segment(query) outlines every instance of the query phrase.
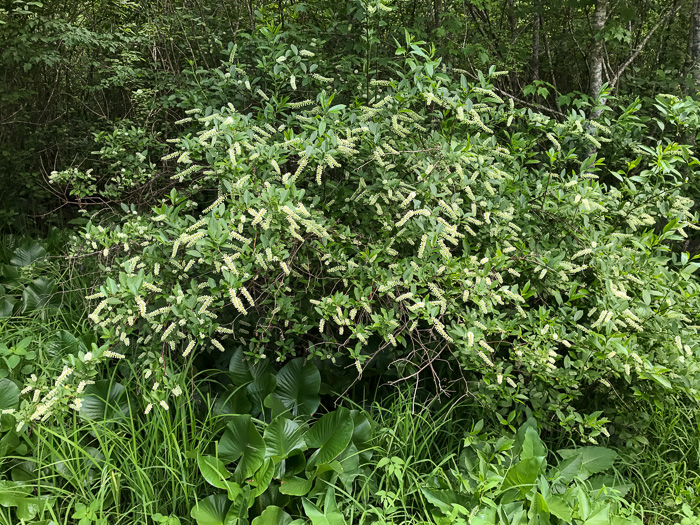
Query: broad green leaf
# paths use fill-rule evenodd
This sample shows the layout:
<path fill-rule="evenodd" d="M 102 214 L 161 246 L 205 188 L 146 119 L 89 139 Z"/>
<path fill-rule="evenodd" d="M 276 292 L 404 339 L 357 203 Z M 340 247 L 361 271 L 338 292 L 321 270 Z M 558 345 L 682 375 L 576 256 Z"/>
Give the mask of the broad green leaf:
<path fill-rule="evenodd" d="M 3 318 L 12 316 L 16 302 L 16 301 L 9 297 L 0 297 L 0 318 Z"/>
<path fill-rule="evenodd" d="M 233 499 L 232 503 L 227 512 L 225 521 L 225 525 L 241 525 L 248 522 L 247 520 L 249 509 L 255 501 L 251 496 L 250 487 L 247 485 L 243 487 L 242 493 Z M 232 499 L 230 495 L 228 499 Z"/>
<path fill-rule="evenodd" d="M 63 356 L 63 355 L 77 352 L 81 346 L 81 342 L 69 332 L 65 330 L 58 330 L 48 346 L 49 353 L 53 356 Z"/>
<path fill-rule="evenodd" d="M 539 458 L 531 458 L 520 461 L 508 469 L 502 485 L 502 490 L 505 491 L 512 488 L 517 490 L 522 498 L 529 492 L 536 481 L 541 471 L 543 464 L 543 460 Z"/>
<path fill-rule="evenodd" d="M 602 503 L 595 509 L 591 513 L 589 517 L 585 520 L 583 525 L 610 525 L 610 512 L 611 508 L 609 503 Z"/>
<path fill-rule="evenodd" d="M 0 506 L 6 507 L 17 506 L 22 499 L 31 495 L 32 491 L 31 485 L 25 485 L 9 481 L 0 481 Z"/>
<path fill-rule="evenodd" d="M 551 480 L 557 480 L 562 483 L 567 484 L 574 480 L 574 478 L 580 473 L 582 462 L 582 457 L 579 453 L 562 460 L 556 467 L 552 469 L 548 476 Z"/>
<path fill-rule="evenodd" d="M 234 387 L 226 390 L 216 398 L 213 409 L 213 413 L 218 416 L 226 416 L 242 414 L 247 414 L 251 411 L 252 406 L 248 398 L 246 388 Z"/>
<path fill-rule="evenodd" d="M 571 522 L 572 518 L 572 508 L 561 495 L 549 495 L 544 498 L 550 513 L 560 519 L 566 522 Z"/>
<path fill-rule="evenodd" d="M 538 430 L 537 421 L 533 418 L 528 418 L 518 429 L 515 436 L 515 440 L 513 444 L 513 454 L 518 455 L 521 453 L 527 437 L 529 433 L 528 431 L 534 431 L 536 435 Z"/>
<path fill-rule="evenodd" d="M 265 399 L 275 390 L 276 382 L 276 377 L 269 373 L 268 373 L 256 378 L 246 386 L 246 391 L 252 405 L 251 413 L 255 415 L 263 412 L 265 405 Z"/>
<path fill-rule="evenodd" d="M 235 525 L 235 521 L 227 520 L 227 514 L 231 506 L 231 503 L 225 494 L 216 494 L 208 497 L 198 502 L 192 509 L 190 514 L 192 518 L 196 520 L 198 525 Z"/>
<path fill-rule="evenodd" d="M 306 444 L 304 438 L 305 427 L 294 421 L 282 417 L 278 417 L 269 424 L 265 430 L 264 434 L 264 438 L 266 446 L 266 457 L 273 457 L 283 459 L 287 458 L 293 450 L 306 450 Z"/>
<path fill-rule="evenodd" d="M 471 518 L 470 525 L 495 525 L 496 521 L 496 513 L 497 509 L 490 507 L 485 507 L 477 511 L 475 515 Z"/>
<path fill-rule="evenodd" d="M 23 299 L 22 306 L 22 311 L 26 313 L 45 308 L 50 309 L 57 309 L 60 305 L 60 299 L 56 293 L 56 284 L 54 280 L 43 277 L 39 277 L 26 286 L 22 295 Z"/>
<path fill-rule="evenodd" d="M 218 445 L 218 455 L 223 460 L 231 462 L 237 462 L 234 479 L 240 483 L 252 476 L 263 464 L 265 456 L 265 442 L 252 421 L 250 415 L 233 416 L 228 424 Z"/>
<path fill-rule="evenodd" d="M 357 446 L 358 450 L 362 451 L 368 447 L 372 437 L 372 426 L 370 421 L 363 412 L 356 410 L 351 410 L 354 426 L 352 437 L 352 442 Z"/>
<path fill-rule="evenodd" d="M 425 497 L 427 501 L 439 509 L 446 517 L 452 513 L 454 504 L 462 506 L 466 508 L 470 508 L 474 506 L 473 496 L 463 493 L 448 489 L 440 489 L 421 487 L 421 491 Z"/>
<path fill-rule="evenodd" d="M 304 415 L 314 415 L 320 403 L 319 393 L 321 382 L 320 373 L 314 364 L 310 362 L 305 363 L 303 358 L 298 358 L 289 362 L 279 370 L 276 376 L 277 383 L 274 394 L 291 412 L 293 416 Z"/>
<path fill-rule="evenodd" d="M 307 468 L 330 462 L 338 456 L 348 445 L 352 437 L 354 426 L 350 411 L 344 407 L 340 407 L 336 411 L 326 414 L 311 427 L 304 437 L 309 448 L 317 448 L 308 461 Z"/>
<path fill-rule="evenodd" d="M 226 468 L 223 462 L 219 459 L 213 456 L 205 456 L 197 453 L 197 461 L 200 472 L 206 481 L 213 486 L 218 488 L 227 489 L 226 484 L 222 482 L 231 477 L 231 474 Z"/>
<path fill-rule="evenodd" d="M 266 459 L 262 467 L 255 473 L 251 486 L 251 494 L 254 499 L 259 496 L 267 490 L 272 480 L 275 471 L 276 465 L 271 459 Z"/>
<path fill-rule="evenodd" d="M 528 514 L 529 521 L 527 525 L 550 525 L 550 513 L 546 503 L 543 497 L 540 493 L 535 493 L 532 498 Z"/>
<path fill-rule="evenodd" d="M 46 500 L 38 497 L 28 497 L 20 500 L 17 506 L 17 517 L 21 520 L 26 520 L 24 521 L 32 520 L 41 510 L 46 505 Z"/>
<path fill-rule="evenodd" d="M 310 491 L 313 483 L 313 479 L 309 479 L 293 476 L 282 479 L 280 484 L 279 491 L 283 494 L 294 496 L 304 496 Z"/>
<path fill-rule="evenodd" d="M 42 258 L 46 255 L 46 250 L 38 243 L 34 241 L 28 241 L 15 249 L 12 257 L 9 261 L 11 265 L 21 267 L 29 266 Z"/>
<path fill-rule="evenodd" d="M 118 383 L 113 383 L 109 380 L 99 380 L 95 384 L 87 386 L 81 399 L 82 403 L 80 410 L 81 417 L 88 420 L 103 421 L 125 418 L 129 410 L 129 404 L 124 387 Z"/>
<path fill-rule="evenodd" d="M 5 378 L 0 380 L 0 411 L 14 409 L 18 408 L 19 402 L 19 395 L 20 391 L 18 386 L 12 381 L 9 379 Z"/>
<path fill-rule="evenodd" d="M 297 449 L 287 457 L 284 461 L 285 475 L 290 476 L 296 475 L 301 473 L 306 470 L 306 458 L 304 454 L 301 450 Z"/>
<path fill-rule="evenodd" d="M 239 347 L 232 356 L 229 363 L 229 367 L 230 375 L 236 386 L 241 386 L 254 380 L 272 373 L 272 367 L 268 359 L 260 359 L 256 363 L 246 356 L 242 348 Z"/>
<path fill-rule="evenodd" d="M 581 457 L 581 466 L 578 475 L 580 478 L 585 480 L 593 474 L 610 469 L 613 465 L 618 454 L 613 450 L 602 447 L 584 447 L 577 449 L 564 449 L 557 452 L 565 459 L 578 455 Z"/>
<path fill-rule="evenodd" d="M 305 497 L 302 501 L 304 510 L 307 516 L 311 521 L 313 525 L 347 525 L 341 513 L 336 510 L 330 511 L 327 514 L 322 511 L 315 505 L 307 499 Z"/>
<path fill-rule="evenodd" d="M 536 459 L 544 459 L 547 453 L 546 449 L 535 429 L 531 427 L 527 427 L 520 455 L 521 460 Z"/>
<path fill-rule="evenodd" d="M 261 514 L 252 521 L 252 525 L 290 525 L 292 522 L 292 518 L 284 510 L 279 507 L 273 505 L 267 507 Z"/>

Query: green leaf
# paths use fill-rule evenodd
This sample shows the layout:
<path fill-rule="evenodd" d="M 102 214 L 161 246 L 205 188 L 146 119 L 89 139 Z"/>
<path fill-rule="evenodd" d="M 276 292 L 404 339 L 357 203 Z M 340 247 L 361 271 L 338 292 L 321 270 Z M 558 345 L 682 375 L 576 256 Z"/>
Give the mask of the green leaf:
<path fill-rule="evenodd" d="M 233 387 L 225 390 L 216 400 L 214 404 L 213 411 L 214 415 L 221 416 L 226 416 L 242 414 L 248 414 L 252 407 L 247 395 L 246 389 L 239 387 Z"/>
<path fill-rule="evenodd" d="M 505 491 L 511 488 L 517 489 L 521 497 L 524 497 L 530 490 L 536 481 L 540 473 L 543 464 L 543 460 L 536 458 L 529 458 L 531 459 L 522 460 L 510 468 L 507 472 L 501 488 Z"/>
<path fill-rule="evenodd" d="M 521 459 L 525 460 L 534 458 L 538 459 L 542 459 L 546 457 L 547 451 L 536 430 L 528 426 L 525 432 L 525 436 L 520 454 Z"/>
<path fill-rule="evenodd" d="M 243 349 L 239 347 L 234 353 L 231 358 L 229 364 L 230 375 L 236 386 L 240 386 L 262 377 L 271 373 L 272 367 L 268 360 L 262 359 L 252 363 L 251 359 L 246 357 Z"/>
<path fill-rule="evenodd" d="M 497 509 L 492 507 L 485 507 L 487 508 L 482 508 L 472 517 L 470 521 L 470 525 L 495 525 L 496 521 L 496 513 Z"/>
<path fill-rule="evenodd" d="M 439 509 L 445 516 L 449 516 L 452 512 L 455 504 L 468 508 L 473 507 L 474 505 L 473 497 L 467 495 L 463 493 L 448 489 L 440 489 L 421 487 L 421 491 L 425 497 L 427 501 Z"/>
<path fill-rule="evenodd" d="M 30 485 L 25 485 L 9 481 L 0 481 L 0 506 L 6 507 L 17 506 L 22 499 L 31 495 L 32 490 Z"/>
<path fill-rule="evenodd" d="M 611 525 L 643 525 L 642 520 L 635 516 L 627 518 L 619 516 L 613 516 L 611 520 Z"/>
<path fill-rule="evenodd" d="M 277 465 L 270 459 L 266 459 L 262 467 L 258 469 L 253 478 L 251 497 L 256 498 L 265 492 L 271 483 Z"/>
<path fill-rule="evenodd" d="M 369 444 L 372 438 L 372 426 L 370 421 L 363 412 L 356 410 L 351 410 L 354 426 L 352 437 L 352 442 L 359 450 L 363 450 L 369 447 Z"/>
<path fill-rule="evenodd" d="M 234 478 L 239 484 L 247 479 L 262 466 L 265 456 L 265 442 L 252 421 L 250 415 L 237 415 L 229 422 L 219 443 L 218 448 L 219 457 L 230 462 L 239 461 L 234 474 Z"/>
<path fill-rule="evenodd" d="M 304 496 L 311 490 L 313 479 L 307 479 L 294 476 L 291 477 L 287 477 L 282 480 L 279 489 L 280 493 L 293 496 Z"/>
<path fill-rule="evenodd" d="M 218 458 L 211 456 L 204 456 L 200 454 L 197 454 L 197 461 L 200 472 L 206 481 L 211 485 L 218 488 L 226 489 L 227 487 L 224 481 L 231 477 L 231 473 L 226 468 L 223 462 Z"/>
<path fill-rule="evenodd" d="M 225 494 L 216 494 L 199 501 L 191 511 L 190 516 L 197 521 L 197 525 L 235 525 L 235 521 L 231 520 L 227 520 L 227 516 L 231 503 Z"/>
<path fill-rule="evenodd" d="M 5 378 L 0 380 L 0 411 L 5 410 L 16 409 L 19 404 L 19 395 L 20 391 L 18 386 L 12 381 L 9 379 Z"/>
<path fill-rule="evenodd" d="M 318 507 L 305 498 L 302 501 L 304 510 L 307 516 L 311 521 L 313 525 L 345 525 L 345 521 L 341 513 L 336 510 L 330 511 L 327 513 L 322 512 Z"/>
<path fill-rule="evenodd" d="M 582 457 L 579 453 L 563 460 L 552 470 L 548 476 L 551 480 L 556 480 L 562 483 L 567 484 L 574 480 L 574 478 L 580 473 L 582 462 Z"/>
<path fill-rule="evenodd" d="M 252 521 L 252 525 L 290 525 L 292 522 L 292 518 L 281 508 L 273 505 L 267 507 L 261 514 Z"/>
<path fill-rule="evenodd" d="M 589 517 L 585 520 L 584 525 L 610 525 L 610 504 L 604 503 L 598 508 L 593 511 Z"/>
<path fill-rule="evenodd" d="M 572 522 L 572 511 L 571 507 L 561 495 L 551 495 L 545 496 L 545 500 L 550 513 L 560 519 L 566 522 Z"/>
<path fill-rule="evenodd" d="M 54 309 L 61 305 L 58 297 L 54 296 L 56 287 L 54 280 L 43 277 L 39 277 L 26 286 L 22 295 L 23 300 L 22 307 L 22 312 L 30 312 L 36 310 L 47 308 Z"/>
<path fill-rule="evenodd" d="M 16 302 L 12 299 L 8 297 L 0 298 L 0 318 L 10 317 L 13 313 Z"/>
<path fill-rule="evenodd" d="M 535 493 L 532 499 L 528 513 L 529 520 L 528 525 L 550 525 L 550 514 L 546 503 L 543 497 L 540 493 Z"/>
<path fill-rule="evenodd" d="M 247 384 L 246 389 L 247 393 L 252 405 L 252 414 L 255 415 L 263 412 L 265 404 L 265 399 L 274 391 L 276 384 L 276 377 L 270 373 L 266 373 L 256 378 L 251 382 Z"/>
<path fill-rule="evenodd" d="M 86 386 L 82 400 L 80 414 L 82 418 L 95 421 L 118 420 L 126 417 L 129 411 L 129 405 L 125 389 L 120 383 L 111 383 L 110 380 L 99 380 L 95 384 Z"/>
<path fill-rule="evenodd" d="M 349 443 L 352 437 L 354 426 L 352 418 L 348 409 L 342 407 L 337 410 L 325 415 L 313 425 L 305 435 L 306 442 L 309 447 L 318 449 L 311 456 L 308 461 L 307 468 L 330 462 L 343 452 Z"/>
<path fill-rule="evenodd" d="M 321 382 L 320 373 L 314 364 L 310 362 L 304 363 L 304 358 L 297 358 L 286 364 L 276 375 L 277 384 L 274 394 L 291 411 L 293 416 L 304 415 L 314 415 L 320 403 L 319 393 Z"/>
<path fill-rule="evenodd" d="M 42 509 L 45 505 L 46 500 L 38 497 L 30 497 L 19 500 L 17 507 L 17 517 L 21 520 L 27 521 L 33 519 Z"/>
<path fill-rule="evenodd" d="M 15 249 L 12 257 L 9 261 L 11 265 L 21 267 L 31 266 L 35 262 L 42 258 L 46 255 L 46 251 L 40 244 L 35 241 L 28 241 Z"/>
<path fill-rule="evenodd" d="M 610 469 L 613 465 L 618 454 L 613 450 L 602 447 L 583 447 L 575 450 L 566 449 L 558 451 L 562 458 L 567 459 L 579 455 L 581 458 L 581 464 L 578 475 L 581 479 L 585 480 L 593 474 Z"/>
<path fill-rule="evenodd" d="M 69 332 L 65 330 L 58 330 L 54 338 L 50 342 L 48 346 L 49 352 L 54 356 L 62 356 L 66 354 L 77 352 L 81 345 L 80 341 Z"/>
<path fill-rule="evenodd" d="M 291 420 L 282 417 L 278 417 L 269 424 L 265 430 L 264 434 L 264 438 L 266 446 L 266 456 L 284 459 L 288 457 L 290 453 L 296 450 L 306 450 L 307 447 L 304 438 L 305 427 Z"/>

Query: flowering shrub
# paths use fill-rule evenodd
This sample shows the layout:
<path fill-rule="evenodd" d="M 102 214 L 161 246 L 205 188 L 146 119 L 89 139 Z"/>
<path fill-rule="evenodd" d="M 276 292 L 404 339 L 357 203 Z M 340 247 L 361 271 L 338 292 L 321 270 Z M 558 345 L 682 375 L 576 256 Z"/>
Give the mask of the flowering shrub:
<path fill-rule="evenodd" d="M 18 414 L 21 421 L 37 420 L 63 396 L 74 397 L 97 363 L 126 356 L 154 377 L 148 409 L 161 410 L 168 396 L 162 354 L 180 355 L 184 365 L 197 356 L 242 350 L 251 359 L 350 359 L 359 377 L 379 353 L 390 351 L 404 374 L 433 376 L 438 387 L 445 387 L 436 363 L 458 364 L 470 393 L 497 404 L 504 417 L 516 402 L 594 443 L 608 421 L 595 407 L 595 397 L 657 396 L 659 390 L 679 390 L 697 397 L 698 346 L 693 318 L 698 308 L 697 264 L 681 247 L 689 232 L 698 228 L 687 189 L 694 184 L 696 160 L 687 146 L 624 140 L 626 130 L 634 128 L 636 106 L 603 123 L 589 122 L 577 111 L 558 121 L 503 99 L 492 87 L 495 71 L 471 81 L 408 37 L 393 70 L 366 90 L 320 74 L 312 52 L 282 43 L 276 35 L 267 55 L 249 65 L 236 60 L 234 47 L 220 80 L 238 91 L 236 102 L 219 108 L 192 108 L 181 122 L 200 129 L 179 137 L 164 160 L 174 166 L 176 189 L 149 213 L 131 210 L 116 224 L 88 223 L 83 238 L 104 257 L 108 277 L 91 298 L 97 302 L 90 316 L 106 343 L 76 357 L 57 384 L 44 386 L 37 403 L 25 402 Z M 595 154 L 614 138 L 617 152 L 609 161 Z"/>

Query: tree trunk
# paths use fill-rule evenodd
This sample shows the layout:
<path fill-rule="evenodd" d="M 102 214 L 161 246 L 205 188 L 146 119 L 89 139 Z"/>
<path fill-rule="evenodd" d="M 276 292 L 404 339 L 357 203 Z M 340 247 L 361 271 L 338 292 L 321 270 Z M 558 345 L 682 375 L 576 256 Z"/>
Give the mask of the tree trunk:
<path fill-rule="evenodd" d="M 434 25 L 436 30 L 440 29 L 442 22 L 442 10 L 443 12 L 442 0 L 434 0 Z"/>
<path fill-rule="evenodd" d="M 689 41 L 689 72 L 695 81 L 696 89 L 700 88 L 700 0 L 693 0 L 690 28 Z"/>
<path fill-rule="evenodd" d="M 598 97 L 603 84 L 604 54 L 604 43 L 601 33 L 604 29 L 607 15 L 608 0 L 596 0 L 592 23 L 593 40 L 589 60 L 589 95 L 594 98 Z"/>
<path fill-rule="evenodd" d="M 539 1 L 535 0 L 533 4 L 533 33 L 531 65 L 533 80 L 538 80 L 540 76 L 540 64 L 539 60 L 540 48 L 540 30 L 541 20 L 539 10 Z"/>

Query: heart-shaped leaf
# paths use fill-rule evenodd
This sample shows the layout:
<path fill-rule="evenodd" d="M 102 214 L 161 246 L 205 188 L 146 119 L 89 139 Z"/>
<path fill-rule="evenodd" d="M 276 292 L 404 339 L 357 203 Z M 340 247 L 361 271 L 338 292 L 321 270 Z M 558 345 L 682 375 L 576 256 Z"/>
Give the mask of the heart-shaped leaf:
<path fill-rule="evenodd" d="M 291 412 L 293 416 L 304 415 L 312 415 L 318 409 L 320 402 L 319 392 L 321 383 L 320 373 L 314 364 L 309 362 L 304 363 L 304 359 L 298 358 L 289 362 L 279 370 L 276 376 L 277 384 L 274 394 Z"/>
<path fill-rule="evenodd" d="M 246 389 L 239 387 L 232 387 L 225 390 L 216 400 L 214 404 L 213 411 L 214 415 L 226 417 L 231 415 L 246 414 L 250 412 L 252 406 L 247 396 Z"/>
<path fill-rule="evenodd" d="M 192 518 L 196 520 L 198 525 L 234 525 L 235 520 L 227 520 L 228 511 L 232 505 L 225 494 L 216 494 L 208 497 L 198 502 L 192 509 L 190 514 Z"/>
<path fill-rule="evenodd" d="M 69 332 L 65 330 L 58 330 L 48 346 L 49 353 L 53 356 L 61 356 L 63 355 L 77 352 L 81 347 L 81 342 Z"/>
<path fill-rule="evenodd" d="M 292 523 L 292 519 L 282 508 L 272 505 L 274 506 L 269 506 L 257 517 L 252 521 L 252 525 L 289 525 Z"/>
<path fill-rule="evenodd" d="M 524 497 L 530 490 L 536 481 L 539 475 L 543 465 L 543 460 L 536 458 L 530 458 L 518 462 L 508 470 L 502 485 L 502 490 L 506 491 L 511 488 L 517 489 L 521 497 Z"/>
<path fill-rule="evenodd" d="M 22 306 L 22 312 L 29 312 L 42 309 L 57 309 L 60 305 L 60 299 L 56 293 L 56 284 L 54 280 L 43 277 L 39 277 L 26 286 L 22 295 L 23 299 Z"/>
<path fill-rule="evenodd" d="M 272 373 L 272 367 L 268 359 L 261 359 L 254 362 L 244 354 L 243 349 L 239 347 L 232 356 L 229 363 L 229 367 L 230 375 L 236 386 L 240 386 Z"/>
<path fill-rule="evenodd" d="M 265 492 L 268 488 L 272 480 L 275 470 L 275 463 L 270 459 L 266 459 L 262 467 L 258 469 L 253 478 L 251 485 L 251 494 L 253 498 L 256 498 Z"/>
<path fill-rule="evenodd" d="M 294 450 L 304 450 L 307 448 L 304 438 L 305 427 L 294 421 L 282 417 L 278 417 L 269 424 L 265 430 L 264 434 L 264 438 L 267 448 L 265 456 L 286 459 Z"/>
<path fill-rule="evenodd" d="M 12 381 L 6 378 L 0 380 L 0 411 L 14 409 L 16 409 L 19 403 L 19 395 L 20 391 L 18 386 Z"/>
<path fill-rule="evenodd" d="M 306 515 L 311 521 L 313 525 L 345 525 L 345 521 L 341 513 L 336 510 L 333 510 L 326 512 L 321 511 L 318 507 L 308 500 L 305 497 L 302 502 Z"/>
<path fill-rule="evenodd" d="M 246 389 L 247 393 L 252 405 L 251 412 L 253 416 L 264 412 L 265 400 L 275 389 L 276 383 L 276 377 L 270 373 L 268 373 L 256 378 L 251 382 L 247 384 Z"/>
<path fill-rule="evenodd" d="M 279 489 L 280 493 L 293 496 L 304 496 L 312 489 L 313 479 L 308 479 L 295 476 L 291 476 L 289 477 L 285 477 L 281 482 Z"/>
<path fill-rule="evenodd" d="M 7 507 L 18 505 L 20 500 L 30 495 L 32 491 L 31 486 L 8 481 L 0 481 L 0 506 Z"/>
<path fill-rule="evenodd" d="M 359 450 L 367 449 L 372 436 L 372 428 L 370 420 L 366 416 L 365 414 L 358 410 L 351 410 L 350 412 L 352 416 L 354 427 L 352 437 L 352 443 L 356 445 Z"/>
<path fill-rule="evenodd" d="M 0 318 L 3 318 L 12 316 L 16 302 L 12 298 L 6 297 L 2 297 L 4 298 L 0 298 Z"/>
<path fill-rule="evenodd" d="M 27 241 L 15 249 L 12 257 L 10 260 L 10 264 L 14 266 L 23 267 L 29 266 L 46 255 L 46 251 L 40 244 L 35 241 Z"/>
<path fill-rule="evenodd" d="M 82 403 L 80 413 L 83 418 L 90 420 L 101 421 L 121 419 L 127 416 L 129 409 L 128 401 L 124 387 L 118 383 L 112 383 L 108 380 L 101 380 L 93 384 L 86 387 L 82 399 Z"/>
<path fill-rule="evenodd" d="M 205 456 L 198 453 L 197 458 L 198 466 L 202 475 L 207 482 L 213 486 L 218 488 L 225 489 L 227 488 L 225 481 L 232 476 L 231 474 L 226 468 L 223 462 L 217 458 L 212 456 Z"/>
<path fill-rule="evenodd" d="M 325 415 L 313 425 L 309 431 L 304 436 L 306 442 L 309 447 L 318 449 L 311 456 L 308 461 L 307 468 L 323 464 L 328 463 L 342 453 L 349 443 L 352 437 L 354 426 L 352 417 L 349 410 L 341 406 L 338 410 Z"/>
<path fill-rule="evenodd" d="M 240 483 L 248 478 L 262 466 L 265 456 L 265 442 L 252 421 L 250 415 L 233 416 L 228 424 L 218 445 L 219 457 L 226 461 L 233 462 L 238 462 L 234 476 L 235 480 Z"/>

